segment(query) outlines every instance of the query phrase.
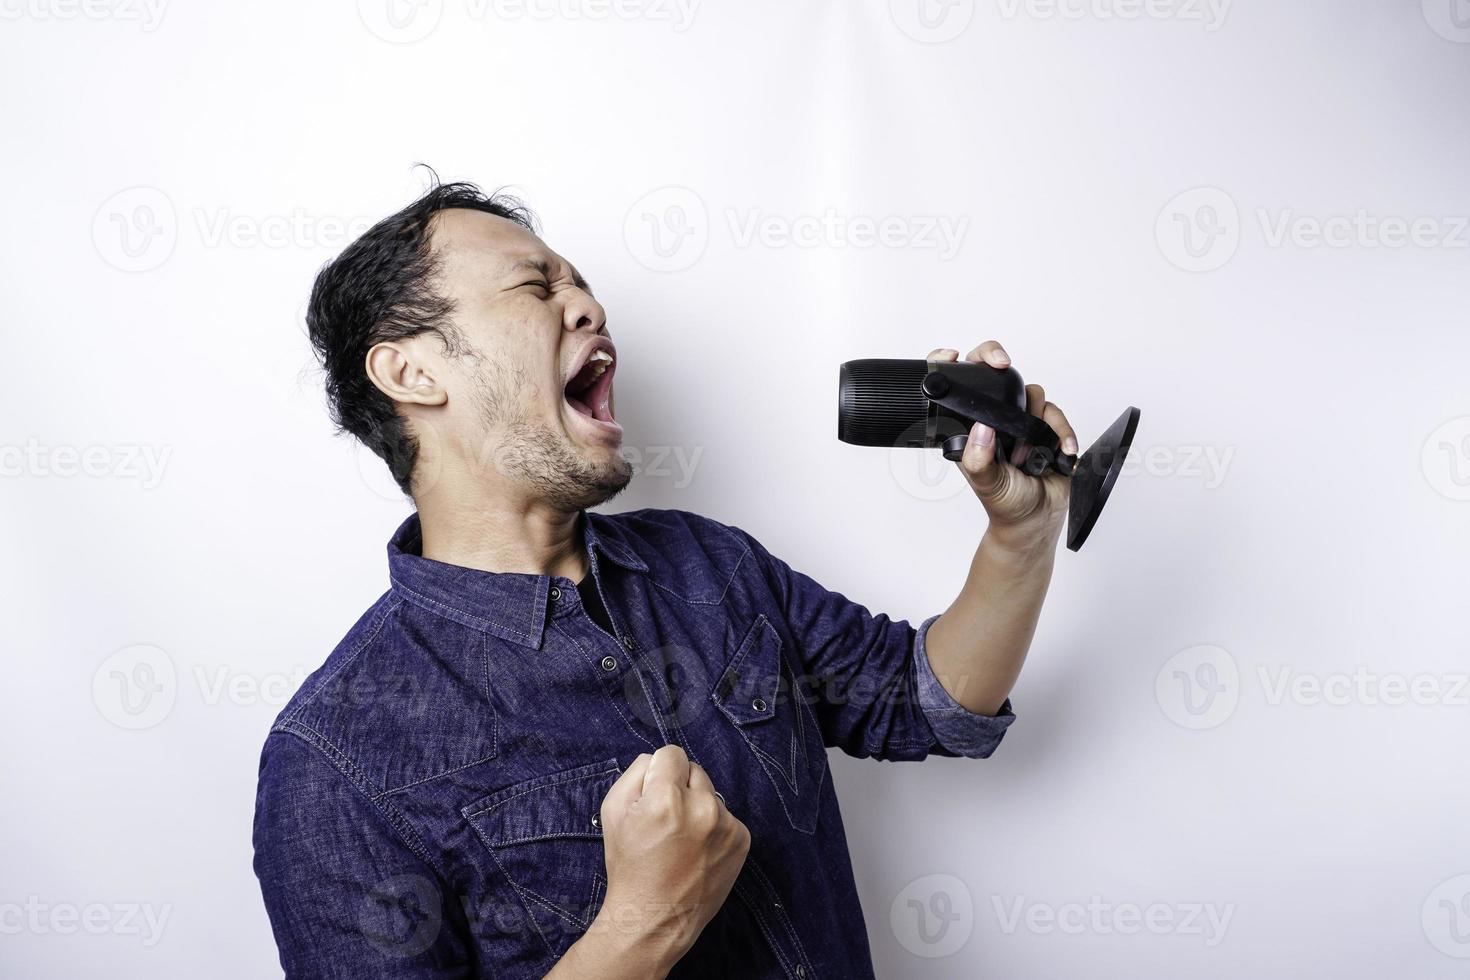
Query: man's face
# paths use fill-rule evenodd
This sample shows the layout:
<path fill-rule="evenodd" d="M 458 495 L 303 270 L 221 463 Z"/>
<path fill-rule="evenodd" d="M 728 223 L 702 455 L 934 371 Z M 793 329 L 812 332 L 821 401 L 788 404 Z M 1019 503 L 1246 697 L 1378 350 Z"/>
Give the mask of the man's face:
<path fill-rule="evenodd" d="M 436 290 L 454 302 L 453 322 L 468 349 L 443 361 L 449 424 L 458 445 L 477 467 L 490 467 L 531 496 L 569 510 L 592 506 L 613 496 L 629 482 L 632 468 L 619 452 L 623 432 L 613 415 L 612 383 L 617 355 L 606 329 L 605 312 L 575 268 L 532 233 L 509 220 L 473 210 L 451 208 L 436 215 L 430 240 L 440 267 Z"/>

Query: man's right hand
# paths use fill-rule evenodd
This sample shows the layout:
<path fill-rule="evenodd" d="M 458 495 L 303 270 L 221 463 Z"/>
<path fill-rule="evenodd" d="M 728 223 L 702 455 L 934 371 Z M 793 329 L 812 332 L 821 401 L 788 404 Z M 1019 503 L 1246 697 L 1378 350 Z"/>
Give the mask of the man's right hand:
<path fill-rule="evenodd" d="M 690 761 L 683 749 L 672 745 L 638 756 L 608 792 L 601 808 L 608 885 L 603 905 L 584 938 L 575 943 L 550 976 L 580 977 L 584 963 L 597 971 L 587 976 L 619 976 L 626 964 L 629 976 L 663 976 L 685 954 L 725 901 L 749 851 L 749 829 L 729 812 L 703 768 Z"/>

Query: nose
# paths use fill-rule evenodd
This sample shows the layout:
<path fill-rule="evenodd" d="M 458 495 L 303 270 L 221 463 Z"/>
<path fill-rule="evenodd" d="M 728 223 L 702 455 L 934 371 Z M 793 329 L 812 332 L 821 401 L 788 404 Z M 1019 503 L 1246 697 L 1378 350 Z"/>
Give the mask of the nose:
<path fill-rule="evenodd" d="M 601 305 L 592 295 L 581 289 L 567 290 L 568 299 L 565 304 L 563 320 L 565 329 L 569 331 L 590 330 L 595 333 L 604 332 L 606 321 L 605 311 Z"/>

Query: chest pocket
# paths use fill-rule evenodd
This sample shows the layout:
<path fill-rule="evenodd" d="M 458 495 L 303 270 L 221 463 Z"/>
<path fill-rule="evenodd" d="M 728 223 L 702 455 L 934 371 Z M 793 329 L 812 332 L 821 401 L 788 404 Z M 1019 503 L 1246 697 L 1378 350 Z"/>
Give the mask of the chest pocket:
<path fill-rule="evenodd" d="M 764 614 L 760 614 L 717 681 L 711 697 L 722 713 L 736 727 L 770 781 L 792 827 L 810 834 L 815 830 L 827 761 L 823 741 L 810 707 L 802 700 L 803 693 L 781 651 L 781 638 Z"/>
<path fill-rule="evenodd" d="M 526 781 L 479 800 L 462 811 L 519 897 L 531 924 L 554 960 L 585 932 L 600 908 L 606 887 L 606 871 L 599 811 L 604 798 L 621 773 L 615 758 Z"/>

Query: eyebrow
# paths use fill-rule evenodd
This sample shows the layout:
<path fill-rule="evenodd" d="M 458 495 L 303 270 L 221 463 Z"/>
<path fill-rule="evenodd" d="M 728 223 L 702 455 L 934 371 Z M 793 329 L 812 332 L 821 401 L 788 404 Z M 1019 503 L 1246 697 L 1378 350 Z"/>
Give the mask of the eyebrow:
<path fill-rule="evenodd" d="M 521 271 L 537 271 L 549 281 L 555 278 L 549 263 L 542 257 L 518 259 L 510 268 L 510 272 Z M 592 295 L 592 288 L 589 282 L 582 277 L 575 267 L 568 263 L 566 267 L 570 270 L 573 284 Z"/>

